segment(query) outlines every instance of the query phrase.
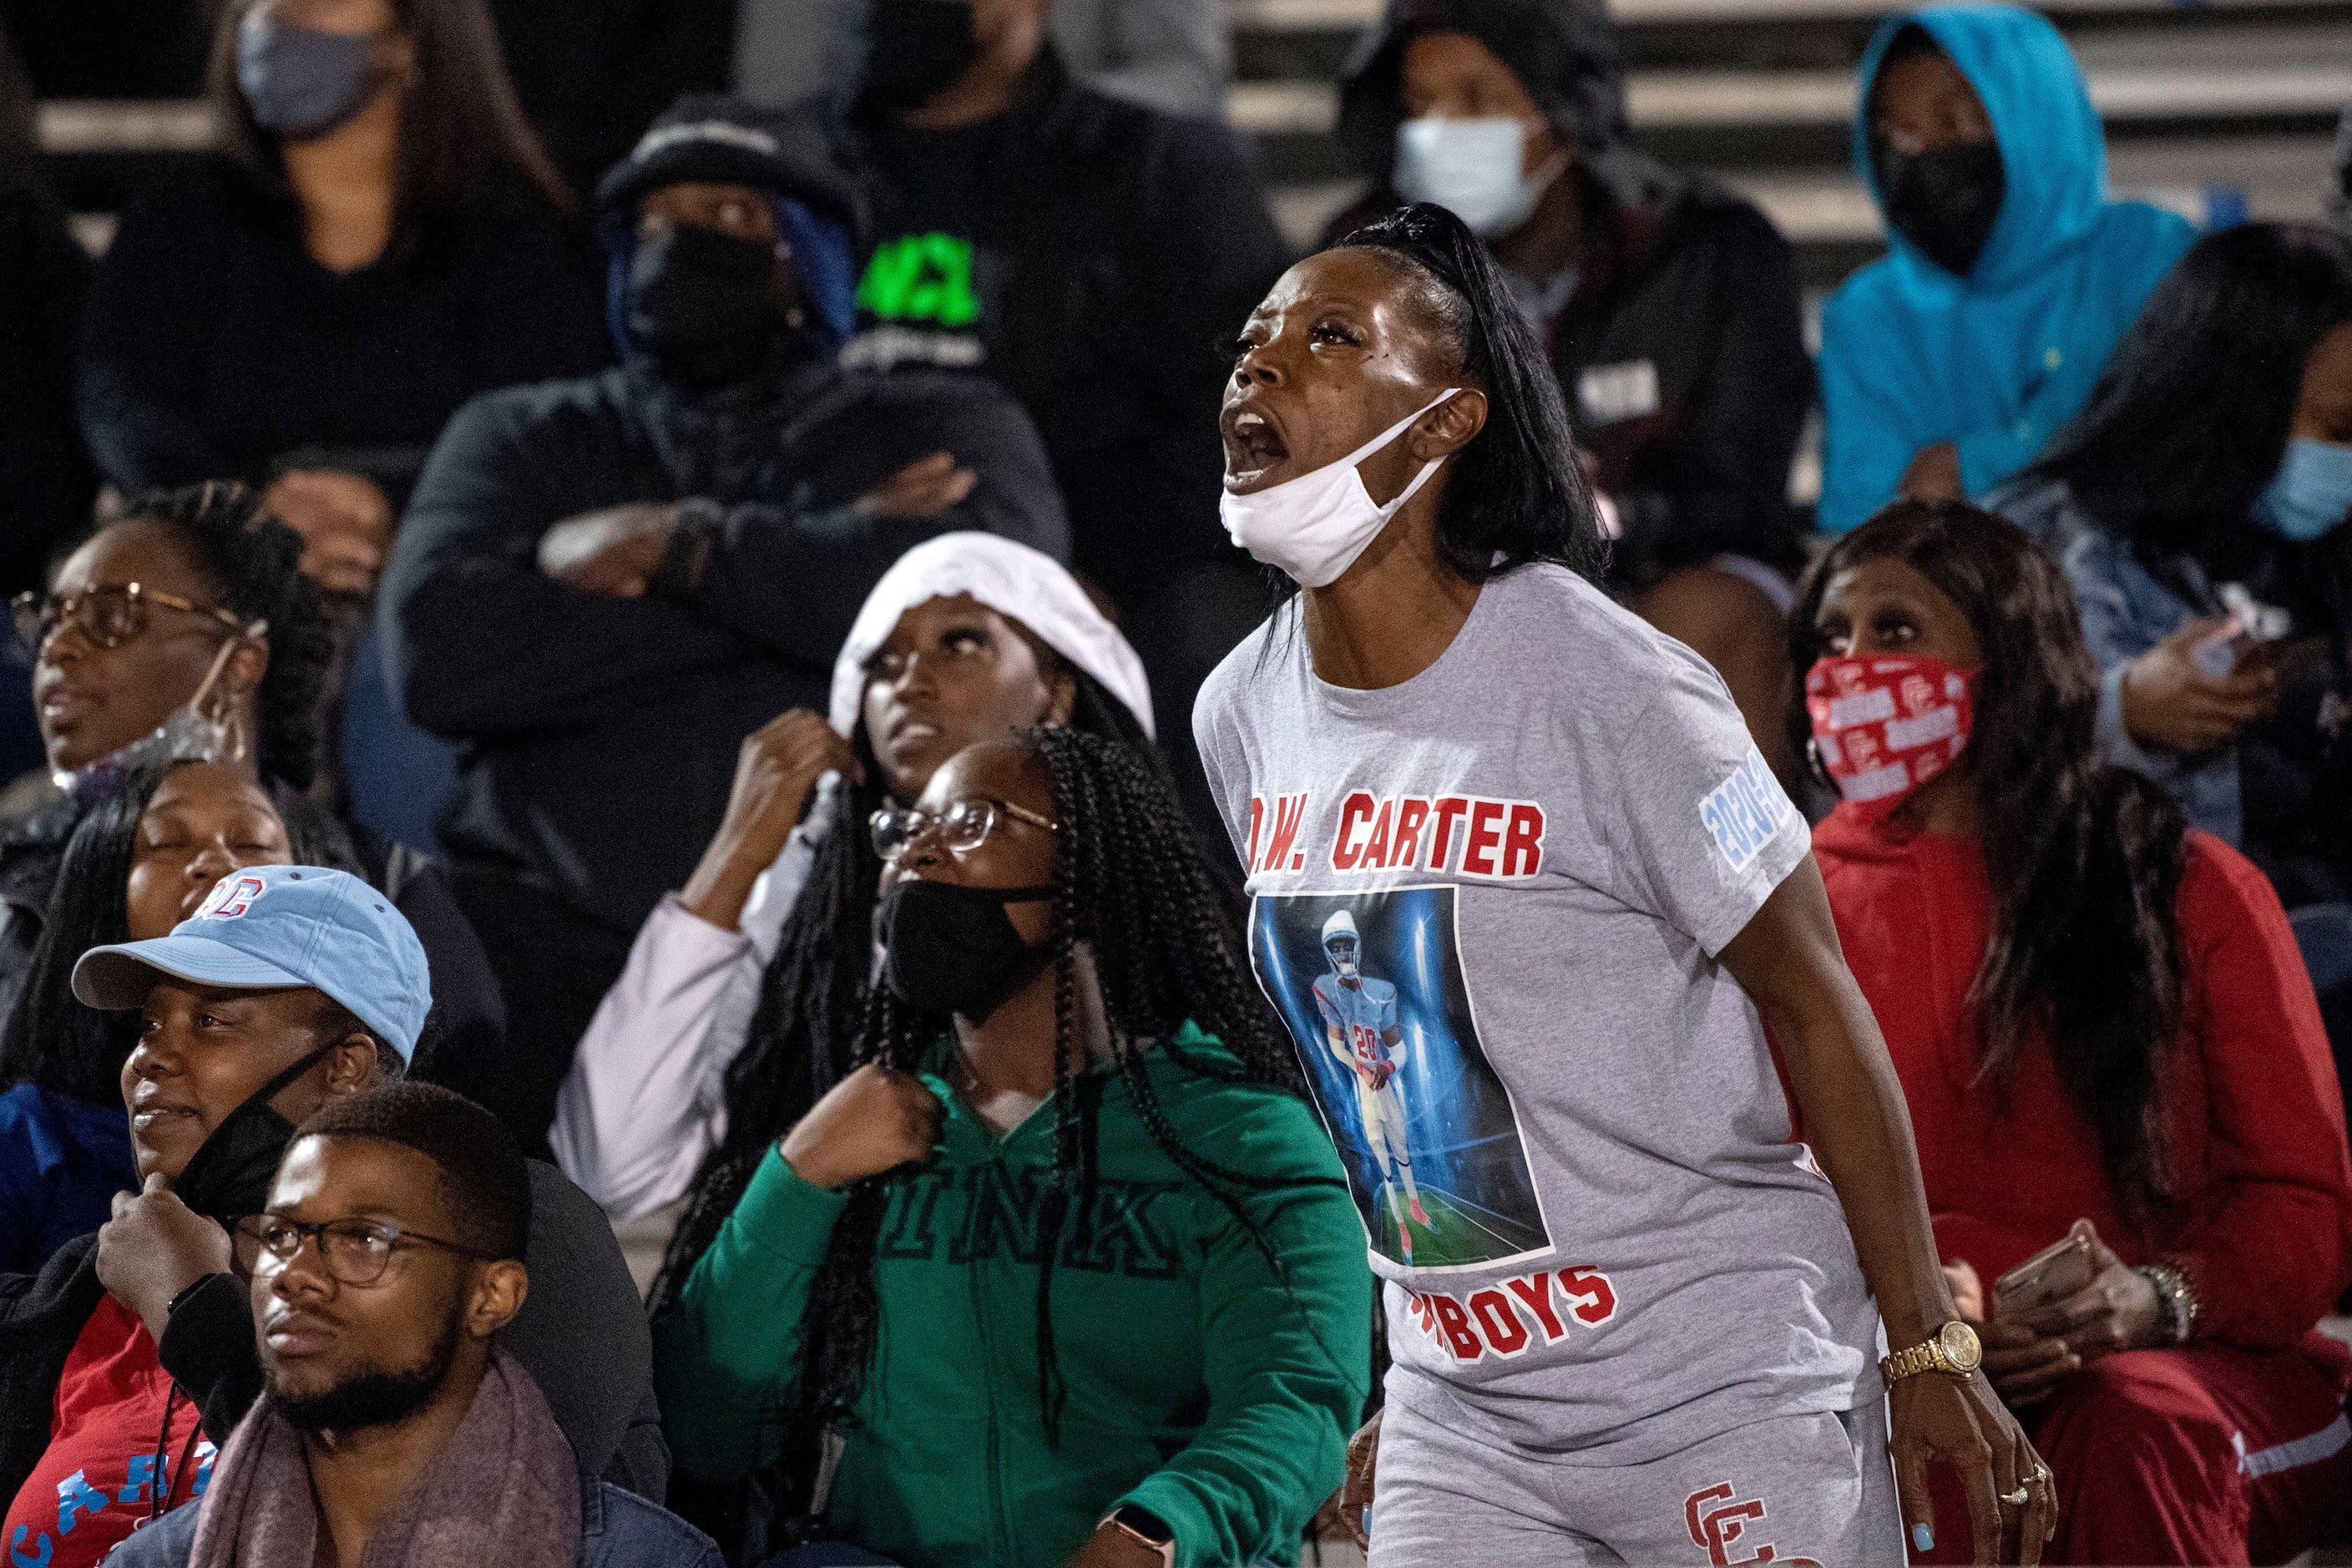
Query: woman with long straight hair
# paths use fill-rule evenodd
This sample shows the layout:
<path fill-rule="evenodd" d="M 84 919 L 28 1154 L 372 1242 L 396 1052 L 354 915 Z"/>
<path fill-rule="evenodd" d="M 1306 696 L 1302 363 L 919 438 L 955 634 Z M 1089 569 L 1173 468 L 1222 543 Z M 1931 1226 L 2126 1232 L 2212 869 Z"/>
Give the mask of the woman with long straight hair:
<path fill-rule="evenodd" d="M 1307 1062 L 1326 1122 L 1347 1153 L 1389 1308 L 1386 1408 L 1362 1439 L 1343 1515 L 1368 1502 L 1374 1568 L 1578 1555 L 1651 1562 L 1751 1558 L 1893 1561 L 1903 1550 L 1896 1494 L 1917 1546 L 1969 1535 L 1926 1496 L 1931 1458 L 1958 1469 L 1980 1561 L 2033 1561 L 2051 1525 L 2045 1471 L 1987 1384 L 1937 1263 L 1906 1117 L 1877 1029 L 1842 961 L 1802 818 L 1781 793 L 1715 671 L 1591 585 L 1597 530 L 1558 390 L 1483 243 L 1449 212 L 1415 205 L 1294 267 L 1246 322 L 1224 405 L 1225 519 L 1235 539 L 1303 588 L 1203 688 L 1194 723 L 1253 896 L 1252 957 Z"/>
<path fill-rule="evenodd" d="M 2076 417 L 2032 468 L 1985 502 L 2058 555 L 2081 607 L 2084 636 L 2100 670 L 2098 739 L 2105 756 L 2159 783 L 2179 801 L 2190 823 L 2241 848 L 2273 881 L 2294 922 L 2342 1068 L 2352 1063 L 2352 746 L 2343 722 L 2352 694 L 2352 242 L 2318 227 L 2253 223 L 2202 237 L 2160 283 Z"/>
<path fill-rule="evenodd" d="M 1368 1282 L 1344 1178 L 1297 1092 L 1297 1065 L 1243 973 L 1221 896 L 1162 773 L 1130 746 L 1065 728 L 967 748 L 935 771 L 915 807 L 879 812 L 868 828 L 890 879 L 879 910 L 883 972 L 852 1071 L 766 1151 L 733 1212 L 655 1321 L 663 1416 L 681 1474 L 709 1483 L 741 1478 L 789 1454 L 799 1461 L 801 1524 L 910 1568 L 1255 1563 L 1296 1552 L 1302 1529 L 1341 1477 L 1345 1440 L 1367 1394 Z M 825 1546 L 803 1562 L 871 1561 Z"/>
<path fill-rule="evenodd" d="M 348 781 L 362 820 L 385 836 L 427 846 L 454 753 L 409 725 L 390 701 L 371 647 L 357 649 L 365 605 L 425 455 L 452 415 L 477 393 L 589 372 L 609 360 L 596 271 L 572 201 L 516 104 L 484 0 L 236 0 L 220 7 L 210 98 L 227 148 L 129 207 L 98 273 L 83 334 L 79 404 L 83 431 L 102 475 L 121 490 L 233 478 L 267 491 L 265 508 L 303 537 L 305 568 L 332 595 L 352 679 Z"/>
<path fill-rule="evenodd" d="M 245 0 L 223 7 L 213 67 L 212 106 L 228 135 L 226 153 L 128 211 L 100 270 L 85 344 L 83 422 L 102 470 L 124 489 L 231 478 L 272 486 L 268 509 L 306 538 L 312 572 L 329 587 L 364 588 L 373 580 L 399 504 L 448 416 L 475 391 L 588 370 L 606 358 L 593 273 L 583 243 L 566 230 L 576 206 L 517 106 L 483 0 Z"/>
<path fill-rule="evenodd" d="M 2191 828 L 2161 786 L 2102 757 L 2096 736 L 2101 685 L 2061 568 L 2014 526 L 1958 502 L 1896 502 L 1834 544 L 1804 583 L 1790 635 L 1798 668 L 1811 670 L 1801 726 L 1845 798 L 1814 835 L 1843 950 L 1886 1036 L 1916 1131 L 1938 1251 L 1985 1345 L 1985 1374 L 2028 1422 L 2057 1479 L 2056 1561 L 2086 1563 L 2275 1562 L 2336 1536 L 2352 1474 L 2342 1409 L 2352 1358 L 2315 1327 L 2352 1279 L 2352 1156 L 2316 1005 L 2277 896 L 2257 868 L 2215 837 Z"/>

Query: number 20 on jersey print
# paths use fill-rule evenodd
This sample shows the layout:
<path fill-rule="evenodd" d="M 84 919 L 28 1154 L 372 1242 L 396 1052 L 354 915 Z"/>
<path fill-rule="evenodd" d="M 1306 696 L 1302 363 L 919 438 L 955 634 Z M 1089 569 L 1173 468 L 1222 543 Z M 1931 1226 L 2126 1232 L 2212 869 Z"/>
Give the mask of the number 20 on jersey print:
<path fill-rule="evenodd" d="M 1318 1110 L 1344 1163 L 1373 1248 L 1400 1264 L 1428 1269 L 1486 1265 L 1549 1252 L 1552 1244 L 1537 1198 L 1513 1107 L 1479 1040 L 1460 961 L 1454 887 L 1428 886 L 1347 894 L 1261 894 L 1253 901 L 1249 946 L 1255 973 L 1293 1037 Z"/>

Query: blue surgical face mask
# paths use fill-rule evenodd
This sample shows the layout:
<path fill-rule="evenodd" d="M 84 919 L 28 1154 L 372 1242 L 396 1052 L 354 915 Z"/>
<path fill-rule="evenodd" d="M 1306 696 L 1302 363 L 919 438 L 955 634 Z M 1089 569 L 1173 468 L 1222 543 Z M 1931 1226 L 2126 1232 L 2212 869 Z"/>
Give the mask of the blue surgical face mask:
<path fill-rule="evenodd" d="M 1403 121 L 1398 127 L 1394 183 L 1399 195 L 1409 202 L 1430 202 L 1446 207 L 1481 237 L 1492 238 L 1510 234 L 1527 221 L 1543 193 L 1566 167 L 1566 153 L 1559 153 L 1532 174 L 1523 174 L 1528 128 L 1519 121 L 1501 118 L 1454 119 L 1433 116 Z"/>
<path fill-rule="evenodd" d="M 357 117 L 373 100 L 383 79 L 375 64 L 375 36 L 332 33 L 278 22 L 265 7 L 257 6 L 241 23 L 238 39 L 238 82 L 257 125 L 295 140 L 311 140 L 332 133 Z"/>
<path fill-rule="evenodd" d="M 2341 524 L 2352 508 L 2352 447 L 2298 437 L 2291 438 L 2277 473 L 2254 503 L 2252 515 L 2257 523 L 2291 541 L 2307 542 L 2320 538 Z"/>

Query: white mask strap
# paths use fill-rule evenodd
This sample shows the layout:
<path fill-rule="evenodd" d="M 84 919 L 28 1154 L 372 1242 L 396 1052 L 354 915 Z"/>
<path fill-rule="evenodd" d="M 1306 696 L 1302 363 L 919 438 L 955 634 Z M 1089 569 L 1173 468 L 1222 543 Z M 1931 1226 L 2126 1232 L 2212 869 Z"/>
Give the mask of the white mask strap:
<path fill-rule="evenodd" d="M 1350 468 L 1375 451 L 1383 447 L 1425 414 L 1454 395 L 1460 389 L 1449 388 L 1348 460 Z M 1434 474 L 1444 459 L 1437 458 L 1424 463 L 1402 492 L 1377 510 L 1384 521 L 1392 517 Z"/>
<path fill-rule="evenodd" d="M 1339 461 L 1339 466 L 1353 468 L 1394 440 L 1423 415 L 1455 395 L 1460 388 L 1449 388 Z"/>

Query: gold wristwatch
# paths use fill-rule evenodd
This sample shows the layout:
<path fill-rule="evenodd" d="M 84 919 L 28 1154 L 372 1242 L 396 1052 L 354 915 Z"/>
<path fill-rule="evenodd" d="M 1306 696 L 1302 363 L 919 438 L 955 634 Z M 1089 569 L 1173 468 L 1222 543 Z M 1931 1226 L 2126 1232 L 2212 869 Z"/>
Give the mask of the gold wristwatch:
<path fill-rule="evenodd" d="M 1964 1377 L 1977 1371 L 1983 1356 L 1979 1336 L 1968 1323 L 1956 1320 L 1946 1323 L 1925 1342 L 1884 1357 L 1880 1363 L 1884 1380 L 1890 1384 L 1917 1374 L 1932 1371 Z"/>

